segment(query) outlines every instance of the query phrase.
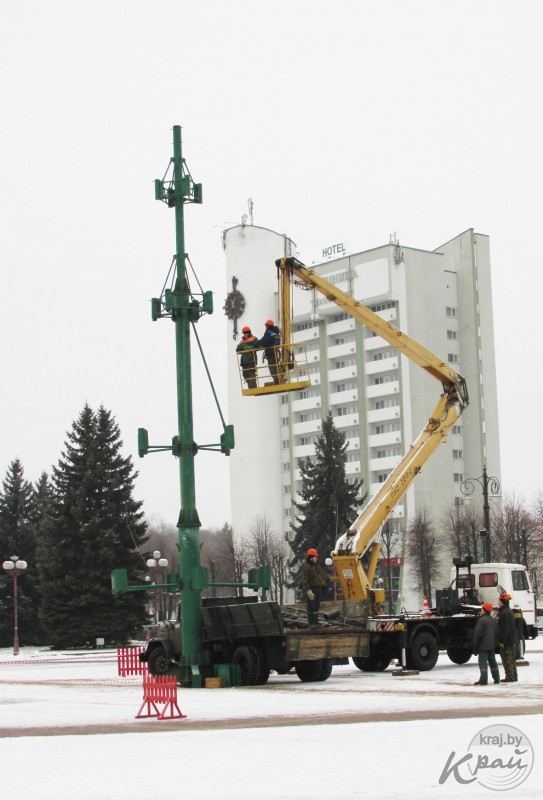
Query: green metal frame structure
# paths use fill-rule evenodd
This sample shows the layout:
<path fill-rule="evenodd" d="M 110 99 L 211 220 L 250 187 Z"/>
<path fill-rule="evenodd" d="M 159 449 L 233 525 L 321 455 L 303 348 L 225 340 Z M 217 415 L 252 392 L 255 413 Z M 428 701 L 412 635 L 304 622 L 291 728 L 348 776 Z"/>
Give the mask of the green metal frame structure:
<path fill-rule="evenodd" d="M 202 185 L 194 183 L 182 154 L 181 126 L 173 126 L 173 154 L 163 179 L 155 180 L 155 198 L 175 209 L 176 251 L 167 279 L 172 276 L 171 285 L 168 289 L 165 284 L 160 297 L 152 299 L 152 319 L 169 318 L 175 323 L 178 433 L 173 438 L 171 446 L 150 446 L 147 429 L 138 429 L 138 451 L 140 458 L 151 452 L 170 450 L 179 460 L 181 509 L 178 520 L 180 565 L 178 578 L 174 575 L 168 575 L 167 590 L 180 593 L 182 644 L 182 657 L 178 677 L 181 684 L 188 687 L 199 687 L 203 685 L 202 674 L 209 665 L 202 646 L 202 590 L 209 586 L 245 586 L 254 590 L 269 587 L 269 567 L 262 567 L 249 571 L 248 582 L 243 584 L 209 582 L 207 569 L 200 564 L 199 517 L 196 507 L 194 458 L 199 450 L 215 450 L 228 456 L 235 445 L 233 426 L 225 424 L 195 327 L 201 316 L 213 313 L 213 292 L 193 292 L 190 286 L 187 268 L 188 256 L 185 251 L 184 218 L 184 204 L 202 202 Z M 194 334 L 201 354 L 223 426 L 220 443 L 199 445 L 194 442 L 193 431 L 192 375 L 191 362 L 191 329 Z M 126 570 L 118 569 L 112 572 L 113 593 L 118 594 L 129 591 L 149 591 L 149 584 L 128 587 Z"/>

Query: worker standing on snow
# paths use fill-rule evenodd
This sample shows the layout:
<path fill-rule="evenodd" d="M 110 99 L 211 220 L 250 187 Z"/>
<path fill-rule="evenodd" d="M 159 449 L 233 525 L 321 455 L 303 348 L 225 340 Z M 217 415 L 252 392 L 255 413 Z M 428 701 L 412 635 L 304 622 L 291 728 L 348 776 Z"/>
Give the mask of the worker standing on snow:
<path fill-rule="evenodd" d="M 257 346 L 260 348 L 265 348 L 263 357 L 268 363 L 268 367 L 273 380 L 274 384 L 279 384 L 279 368 L 278 363 L 280 360 L 279 348 L 281 343 L 280 330 L 275 324 L 273 320 L 269 319 L 265 323 L 266 329 L 264 335 L 258 342 Z"/>
<path fill-rule="evenodd" d="M 499 597 L 498 606 L 498 647 L 505 673 L 505 677 L 502 682 L 517 682 L 518 678 L 516 665 L 516 661 L 518 648 L 518 639 L 516 629 L 516 623 L 513 612 L 510 608 L 509 603 L 511 599 L 511 595 L 502 591 Z"/>
<path fill-rule="evenodd" d="M 473 685 L 488 685 L 488 668 L 490 665 L 490 670 L 495 684 L 500 683 L 500 676 L 495 654 L 497 631 L 497 624 L 495 620 L 491 615 L 493 608 L 493 604 L 489 602 L 482 603 L 481 615 L 477 622 L 474 630 L 473 643 L 473 651 L 474 655 L 478 655 L 478 661 L 480 672 L 480 678 Z"/>
<path fill-rule="evenodd" d="M 249 389 L 257 389 L 256 373 L 257 359 L 256 349 L 258 346 L 258 341 L 251 331 L 250 327 L 244 326 L 242 329 L 242 339 L 236 348 L 236 352 L 241 353 L 240 362 L 243 375 Z"/>
<path fill-rule="evenodd" d="M 307 597 L 307 602 L 308 620 L 310 625 L 314 626 L 318 624 L 318 613 L 326 582 L 324 573 L 318 562 L 318 553 L 316 549 L 310 548 L 307 552 L 306 562 L 302 566 L 300 573 L 300 584 Z"/>

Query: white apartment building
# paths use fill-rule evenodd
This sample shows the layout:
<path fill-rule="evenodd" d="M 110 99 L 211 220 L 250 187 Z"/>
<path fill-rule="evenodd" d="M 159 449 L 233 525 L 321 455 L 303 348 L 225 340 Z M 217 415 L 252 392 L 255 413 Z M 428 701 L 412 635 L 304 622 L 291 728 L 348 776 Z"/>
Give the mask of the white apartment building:
<path fill-rule="evenodd" d="M 292 502 L 300 486 L 299 458 L 312 455 L 323 419 L 331 409 L 336 427 L 344 432 L 348 441 L 346 469 L 351 480 L 364 479 L 363 491 L 373 496 L 428 420 L 442 389 L 437 381 L 316 291 L 294 290 L 292 341 L 306 346 L 311 386 L 301 391 L 262 397 L 243 397 L 235 350 L 243 325 L 249 325 L 257 337 L 263 336 L 265 319 L 277 317 L 277 280 L 275 258 L 295 254 L 296 246 L 289 238 L 258 226 L 242 225 L 225 231 L 227 293 L 235 285 L 246 301 L 240 318 L 227 322 L 231 334 L 236 323 L 240 334 L 232 344 L 228 360 L 229 421 L 235 425 L 236 446 L 230 457 L 232 527 L 240 536 L 248 532 L 258 516 L 265 514 L 275 531 L 289 532 L 294 513 Z M 377 248 L 310 265 L 315 271 L 440 356 L 465 377 L 471 401 L 449 438 L 423 469 L 394 513 L 403 531 L 401 559 L 405 554 L 405 529 L 416 511 L 425 507 L 436 522 L 451 504 L 462 502 L 461 481 L 480 476 L 485 462 L 492 475 L 500 475 L 500 462 L 489 245 L 488 237 L 468 230 L 432 251 L 403 247 L 396 240 Z M 400 571 L 399 606 L 418 607 L 421 599 L 412 596 L 408 561 Z"/>

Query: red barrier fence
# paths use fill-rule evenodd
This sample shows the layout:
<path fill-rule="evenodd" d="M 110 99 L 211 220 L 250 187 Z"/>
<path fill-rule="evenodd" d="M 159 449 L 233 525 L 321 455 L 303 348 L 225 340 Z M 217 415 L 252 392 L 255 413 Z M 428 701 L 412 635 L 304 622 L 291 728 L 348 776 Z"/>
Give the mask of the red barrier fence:
<path fill-rule="evenodd" d="M 181 711 L 177 703 L 177 680 L 175 676 L 156 676 L 146 675 L 143 679 L 143 701 L 135 718 L 150 717 L 156 717 L 160 719 L 185 718 L 186 716 Z M 163 704 L 161 711 L 156 704 Z M 142 713 L 145 706 L 147 713 Z"/>
<path fill-rule="evenodd" d="M 148 663 L 139 661 L 139 654 L 145 651 L 145 646 L 132 646 L 134 647 L 118 648 L 117 652 L 118 675 L 124 677 L 131 675 L 143 674 L 144 675 L 148 674 Z"/>

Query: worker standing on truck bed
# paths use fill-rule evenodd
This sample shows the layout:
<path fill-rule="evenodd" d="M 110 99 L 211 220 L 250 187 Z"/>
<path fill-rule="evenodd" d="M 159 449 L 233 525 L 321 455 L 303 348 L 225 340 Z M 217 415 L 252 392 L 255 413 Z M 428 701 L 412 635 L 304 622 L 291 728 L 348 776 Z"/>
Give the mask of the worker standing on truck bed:
<path fill-rule="evenodd" d="M 300 573 L 300 584 L 306 595 L 307 601 L 308 621 L 310 625 L 314 626 L 318 624 L 318 613 L 326 582 L 325 576 L 321 567 L 318 563 L 318 551 L 314 548 L 310 548 L 307 552 L 306 562 L 302 566 Z"/>
<path fill-rule="evenodd" d="M 505 677 L 502 682 L 518 682 L 516 662 L 518 647 L 518 639 L 516 629 L 516 623 L 513 612 L 510 608 L 509 603 L 512 597 L 508 593 L 502 592 L 499 597 L 498 606 L 498 647 L 505 673 Z"/>
<path fill-rule="evenodd" d="M 477 622 L 474 630 L 473 643 L 473 649 L 474 655 L 478 655 L 478 661 L 480 672 L 480 678 L 473 685 L 488 685 L 488 667 L 490 666 L 491 673 L 495 684 L 500 683 L 500 676 L 495 654 L 497 633 L 497 625 L 495 620 L 491 615 L 493 608 L 493 604 L 489 602 L 482 603 L 481 615 Z"/>

